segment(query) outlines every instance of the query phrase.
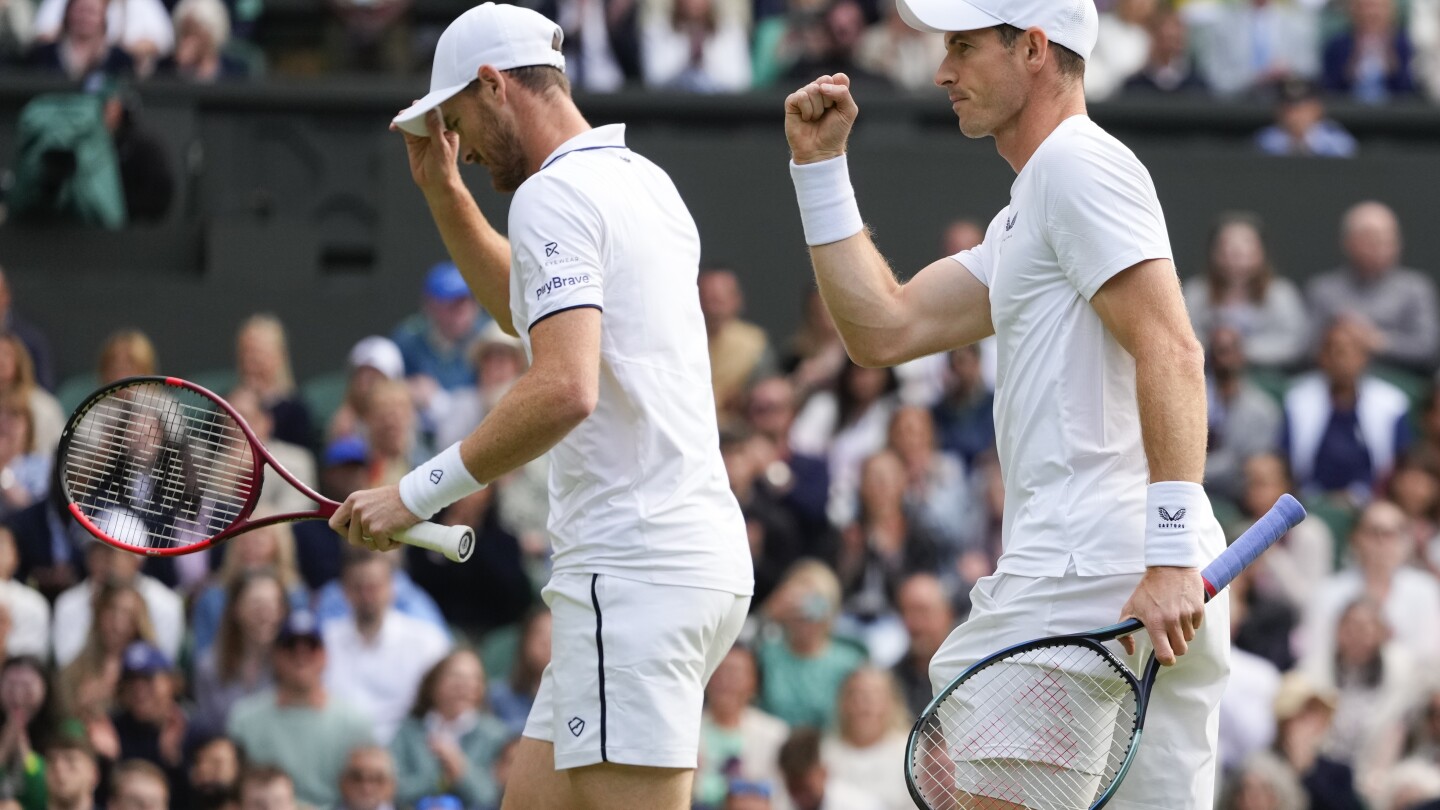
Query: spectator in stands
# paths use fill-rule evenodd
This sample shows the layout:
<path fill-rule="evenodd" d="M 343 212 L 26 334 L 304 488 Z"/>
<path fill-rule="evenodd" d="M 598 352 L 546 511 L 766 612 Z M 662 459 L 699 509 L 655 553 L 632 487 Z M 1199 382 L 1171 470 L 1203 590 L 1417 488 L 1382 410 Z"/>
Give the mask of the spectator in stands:
<path fill-rule="evenodd" d="M 161 221 L 169 209 L 176 186 L 168 144 L 144 120 L 140 97 L 131 87 L 112 77 L 92 76 L 86 83 L 86 89 L 102 98 L 104 121 L 114 147 L 123 191 L 127 222 L 131 224 L 151 224 Z"/>
<path fill-rule="evenodd" d="M 330 15 L 324 25 L 324 38 L 330 70 L 345 72 L 383 72 L 401 76 L 413 68 L 412 42 L 414 37 L 411 22 L 413 0 L 384 0 L 380 2 L 366 2 L 362 0 L 335 0 L 326 4 Z"/>
<path fill-rule="evenodd" d="M 298 792 L 298 785 L 290 774 L 278 767 L 272 766 L 248 767 L 240 777 L 239 792 L 241 810 L 298 810 L 296 799 Z"/>
<path fill-rule="evenodd" d="M 4 0 L 0 5 L 0 64 L 10 64 L 21 60 L 28 50 L 34 35 L 34 8 L 30 0 Z"/>
<path fill-rule="evenodd" d="M 791 80 L 808 81 L 819 75 L 847 74 L 855 85 L 886 88 L 890 86 L 885 76 L 871 72 L 859 63 L 858 52 L 866 27 L 865 12 L 857 0 L 832 0 L 818 15 L 804 23 L 800 31 L 800 46 L 798 58 L 785 75 Z"/>
<path fill-rule="evenodd" d="M 574 88 L 591 92 L 607 93 L 619 90 L 625 84 L 641 78 L 641 57 L 638 0 L 612 0 L 602 3 L 595 3 L 584 0 L 536 0 L 531 6 L 548 18 L 557 22 L 564 31 L 563 52 L 566 65 L 566 74 Z"/>
<path fill-rule="evenodd" d="M 326 651 L 318 622 L 309 611 L 291 611 L 279 635 L 273 660 L 275 688 L 241 700 L 231 712 L 227 732 L 256 764 L 281 766 L 290 776 L 300 800 L 326 807 L 338 798 L 336 787 L 350 750 L 374 741 L 371 721 L 363 712 L 328 692 L 325 685 Z M 242 778 L 242 806 L 250 807 L 251 778 Z"/>
<path fill-rule="evenodd" d="M 1413 452 L 1398 463 L 1387 485 L 1386 497 L 1393 502 L 1406 514 L 1415 551 L 1414 559 L 1417 565 L 1428 568 L 1435 574 L 1434 562 L 1429 559 L 1433 541 L 1440 535 L 1440 479 L 1432 469 L 1420 461 Z"/>
<path fill-rule="evenodd" d="M 789 70 L 799 56 L 801 35 L 826 7 L 826 0 L 775 0 L 770 3 L 757 3 L 752 52 L 752 86 L 757 89 L 769 87 Z"/>
<path fill-rule="evenodd" d="M 133 76 L 136 71 L 135 62 L 126 50 L 112 45 L 113 40 L 108 34 L 107 7 L 124 6 L 124 2 L 109 3 L 105 0 L 46 0 L 39 8 L 42 26 L 48 7 L 59 6 L 62 10 L 63 22 L 58 23 L 53 32 L 40 31 L 46 40 L 33 48 L 28 57 L 29 67 L 61 74 L 77 82 L 95 73 L 121 77 Z"/>
<path fill-rule="evenodd" d="M 396 778 L 395 763 L 389 751 L 379 746 L 367 745 L 351 750 L 339 783 L 340 801 L 332 810 L 395 810 Z"/>
<path fill-rule="evenodd" d="M 367 486 L 372 487 L 395 484 L 429 452 L 419 444 L 418 418 L 408 387 L 403 383 L 390 380 L 381 380 L 370 387 L 363 426 L 369 447 L 370 463 Z"/>
<path fill-rule="evenodd" d="M 165 772 L 150 761 L 131 759 L 119 764 L 109 776 L 110 788 L 106 807 L 110 810 L 168 810 L 170 799 L 170 787 Z"/>
<path fill-rule="evenodd" d="M 415 584 L 434 599 L 443 615 L 444 622 L 470 640 L 482 639 L 490 631 L 516 623 L 524 616 L 535 596 L 525 565 L 519 540 L 502 527 L 496 503 L 498 487 L 488 487 L 461 499 L 443 509 L 437 519 L 443 524 L 471 526 L 475 532 L 474 564 L 456 565 L 438 553 L 411 546 L 403 549 L 404 565 Z M 474 594 L 486 594 L 484 599 L 476 599 Z"/>
<path fill-rule="evenodd" d="M 1086 100 L 1103 101 L 1117 94 L 1126 80 L 1144 67 L 1152 49 L 1149 24 L 1160 4 L 1155 0 L 1121 0 L 1099 15 L 1099 33 L 1096 45 L 1085 64 L 1084 79 Z"/>
<path fill-rule="evenodd" d="M 751 704 L 756 697 L 758 682 L 755 657 L 745 646 L 734 646 L 715 670 L 705 690 L 705 704 L 701 723 L 699 765 L 695 778 L 695 801 L 698 806 L 718 808 L 724 803 L 731 781 L 738 780 L 761 784 L 778 794 L 783 788 L 777 765 L 778 753 L 790 731 L 785 723 Z"/>
<path fill-rule="evenodd" d="M 1223 810 L 1306 810 L 1310 805 L 1298 777 L 1286 762 L 1269 751 L 1260 751 L 1243 761 L 1228 778 L 1218 806 Z"/>
<path fill-rule="evenodd" d="M 797 407 L 806 402 L 813 393 L 833 386 L 844 368 L 848 355 L 817 289 L 812 286 L 807 288 L 803 318 L 795 334 L 791 336 L 781 368 L 789 376 L 795 387 L 794 400 Z"/>
<path fill-rule="evenodd" d="M 178 654 L 185 630 L 184 604 L 180 596 L 157 580 L 139 572 L 143 557 L 119 550 L 101 542 L 92 540 L 85 554 L 90 577 L 60 595 L 55 602 L 53 616 L 53 648 L 57 666 L 65 666 L 78 656 L 91 633 L 93 613 L 103 616 L 113 611 L 95 606 L 103 590 L 113 587 L 132 589 L 142 597 L 148 622 L 153 623 L 153 640 L 171 660 Z M 118 663 L 123 644 L 110 650 Z"/>
<path fill-rule="evenodd" d="M 236 340 L 236 364 L 239 385 L 253 391 L 273 421 L 271 434 L 275 439 L 303 447 L 313 446 L 315 436 L 313 421 L 308 408 L 295 386 L 284 325 L 275 315 L 257 314 L 246 319 L 239 329 Z"/>
<path fill-rule="evenodd" d="M 949 569 L 958 555 L 981 544 L 976 513 L 979 506 L 970 486 L 966 469 L 959 456 L 939 447 L 932 411 L 926 408 L 908 405 L 898 409 L 892 419 L 888 436 L 888 448 L 897 455 L 905 470 L 905 513 L 919 523 L 939 546 L 940 566 Z"/>
<path fill-rule="evenodd" d="M 911 91 L 924 91 L 932 89 L 936 66 L 943 60 L 945 53 L 943 39 L 915 29 L 908 25 L 898 13 L 894 0 L 881 1 L 882 21 L 869 26 L 860 41 L 856 56 L 859 65 L 874 74 L 884 76 L 896 87 Z"/>
<path fill-rule="evenodd" d="M 1417 660 L 1403 644 L 1391 642 L 1393 637 L 1384 615 L 1386 609 L 1372 597 L 1361 595 L 1349 602 L 1340 615 L 1331 644 L 1302 658 L 1299 668 L 1311 681 L 1338 694 L 1335 712 L 1324 749 L 1327 756 L 1352 768 L 1359 793 L 1377 798 L 1402 750 L 1405 720 L 1422 699 L 1420 672 L 1416 668 Z"/>
<path fill-rule="evenodd" d="M 1296 671 L 1285 674 L 1273 706 L 1277 721 L 1276 751 L 1293 772 L 1298 775 L 1312 810 L 1361 810 L 1364 806 L 1355 790 L 1352 771 L 1348 766 L 1329 758 L 1324 752 L 1323 747 L 1331 728 L 1337 700 L 1333 691 L 1313 683 L 1306 675 Z"/>
<path fill-rule="evenodd" d="M 794 730 L 780 749 L 779 764 L 791 802 L 795 810 L 875 810 L 879 806 L 874 797 L 864 792 L 858 792 L 852 787 L 833 779 L 821 756 L 822 740 L 820 732 L 814 728 L 802 727 Z"/>
<path fill-rule="evenodd" d="M 835 782 L 848 785 L 857 792 L 868 792 L 878 800 L 878 807 L 888 810 L 910 810 L 913 806 L 902 771 L 895 764 L 904 761 L 909 728 L 913 720 L 908 714 L 896 681 L 887 671 L 863 666 L 847 678 L 840 692 L 835 731 L 822 741 L 821 758 Z"/>
<path fill-rule="evenodd" d="M 1223 323 L 1208 330 L 1208 344 L 1206 381 L 1208 406 L 1209 434 L 1205 470 L 1206 485 L 1212 493 L 1234 501 L 1240 500 L 1245 488 L 1240 473 L 1247 461 L 1258 454 L 1271 452 L 1275 449 L 1282 422 L 1282 411 L 1273 398 L 1248 378 L 1241 331 Z"/>
<path fill-rule="evenodd" d="M 1393 211 L 1382 203 L 1367 200 L 1346 211 L 1341 224 L 1341 246 L 1346 258 L 1345 266 L 1313 278 L 1307 287 L 1312 313 L 1312 323 L 1324 324 L 1339 316 L 1357 322 L 1364 330 L 1369 347 L 1379 362 L 1427 375 L 1432 372 L 1440 339 L 1440 314 L 1434 281 L 1425 273 L 1399 265 L 1402 243 L 1399 221 Z"/>
<path fill-rule="evenodd" d="M 937 542 L 926 526 L 907 512 L 905 498 L 907 480 L 904 464 L 893 451 L 882 450 L 864 461 L 862 470 L 857 519 L 843 530 L 840 550 L 836 567 L 843 588 L 845 611 L 868 625 L 865 634 L 871 654 L 878 662 L 887 666 L 897 660 L 904 650 L 903 634 L 893 614 L 894 596 L 904 578 L 914 573 L 938 571 L 939 551 Z M 886 637 L 894 644 L 892 649 L 881 645 Z"/>
<path fill-rule="evenodd" d="M 1412 760 L 1399 763 L 1389 774 L 1389 782 L 1379 792 L 1379 798 L 1375 800 L 1374 806 L 1386 810 L 1436 810 L 1440 805 L 1440 768 L 1429 762 Z"/>
<path fill-rule="evenodd" d="M 295 536 L 296 562 L 306 586 L 312 591 L 322 592 L 339 578 L 344 540 L 322 521 L 304 521 L 291 525 Z M 363 488 L 368 477 L 368 448 L 359 436 L 346 436 L 329 442 L 322 457 L 323 468 L 320 477 L 320 492 L 327 497 L 341 503 L 353 492 Z M 343 605 L 343 598 L 337 593 L 332 599 Z"/>
<path fill-rule="evenodd" d="M 1211 231 L 1206 275 L 1189 278 L 1184 285 L 1185 302 L 1197 335 L 1207 335 L 1219 326 L 1228 326 L 1240 332 L 1243 342 L 1243 360 L 1254 367 L 1288 369 L 1301 361 L 1308 346 L 1310 329 L 1303 297 L 1294 283 L 1277 273 L 1269 260 L 1258 217 L 1248 213 L 1231 213 L 1222 216 Z"/>
<path fill-rule="evenodd" d="M 1347 95 L 1363 103 L 1381 103 L 1393 97 L 1413 95 L 1418 90 L 1411 68 L 1413 47 L 1403 27 L 1397 25 L 1393 0 L 1351 0 L 1348 4 L 1350 28 L 1332 37 L 1325 45 L 1323 56 L 1323 83 L 1326 90 Z"/>
<path fill-rule="evenodd" d="M 445 632 L 428 623 L 409 616 L 393 608 L 392 565 L 381 554 L 354 550 L 347 556 L 340 580 L 352 614 L 347 618 L 327 620 L 323 625 L 328 661 L 324 677 L 327 690 L 365 712 L 370 717 L 377 740 L 387 744 L 411 707 L 424 674 L 448 652 L 451 641 Z"/>
<path fill-rule="evenodd" d="M 1329 577 L 1316 588 L 1302 627 L 1303 655 L 1317 661 L 1334 661 L 1336 629 L 1344 609 L 1361 596 L 1369 596 L 1383 606 L 1384 618 L 1399 641 L 1426 667 L 1440 661 L 1440 585 L 1428 574 L 1407 565 L 1413 553 L 1404 513 L 1391 502 L 1376 500 L 1362 511 L 1353 531 L 1350 544 L 1356 564 Z"/>
<path fill-rule="evenodd" d="M 933 694 L 928 672 L 930 660 L 956 624 L 954 609 L 941 581 L 935 574 L 922 572 L 910 576 L 899 587 L 895 602 L 909 638 L 909 647 L 904 656 L 892 669 L 911 715 L 918 716 L 929 703 Z"/>
<path fill-rule="evenodd" d="M 370 335 L 356 343 L 350 352 L 348 360 L 350 371 L 343 402 L 332 417 L 326 432 L 327 440 L 333 440 L 348 436 L 364 437 L 371 390 L 379 382 L 385 380 L 398 381 L 404 379 L 405 364 L 400 349 L 388 338 Z"/>
<path fill-rule="evenodd" d="M 866 654 L 859 646 L 836 637 L 832 631 L 840 609 L 841 590 L 839 581 L 829 567 L 817 560 L 801 560 L 789 572 L 765 607 L 770 618 L 780 626 L 783 637 L 764 640 L 755 650 L 761 673 L 760 708 L 793 726 L 830 727 L 839 690 L 845 678 L 865 661 Z"/>
<path fill-rule="evenodd" d="M 723 13 L 714 0 L 670 0 L 656 4 L 640 27 L 641 60 L 647 87 L 672 89 L 696 93 L 742 92 L 750 87 L 749 32 L 741 15 Z"/>
<path fill-rule="evenodd" d="M 764 441 L 768 457 L 754 460 L 764 462 L 762 473 L 765 487 L 771 490 L 794 519 L 800 536 L 803 553 L 825 559 L 833 557 L 830 540 L 831 531 L 826 511 L 829 489 L 829 470 L 824 455 L 796 452 L 789 440 L 797 409 L 796 390 L 789 378 L 773 377 L 760 381 L 751 389 L 746 408 L 746 415 L 757 436 Z"/>
<path fill-rule="evenodd" d="M 197 654 L 192 689 L 196 703 L 193 724 L 198 731 L 208 734 L 223 731 L 232 708 L 239 700 L 268 688 L 274 683 L 271 662 L 279 630 L 290 608 L 282 580 L 272 571 L 258 570 L 244 572 L 228 584 L 224 609 L 215 643 L 206 650 Z"/>
<path fill-rule="evenodd" d="M 18 337 L 27 349 L 33 370 L 32 380 L 46 390 L 54 390 L 56 382 L 53 356 L 48 338 L 39 328 L 16 313 L 12 291 L 5 271 L 0 267 L 0 327 L 7 333 Z"/>
<path fill-rule="evenodd" d="M 405 558 L 399 554 L 381 556 L 389 564 L 393 606 L 399 612 L 429 624 L 448 635 L 448 621 L 433 598 L 414 581 L 402 565 Z M 351 617 L 352 609 L 343 585 L 343 579 L 337 573 L 337 578 L 327 583 L 314 597 L 314 609 L 322 623 Z M 354 550 L 341 539 L 339 568 L 343 570 L 346 558 Z"/>
<path fill-rule="evenodd" d="M 259 528 L 247 533 L 244 542 L 227 546 L 224 559 L 213 581 L 202 590 L 195 599 L 191 620 L 194 640 L 193 653 L 202 657 L 215 641 L 228 609 L 228 598 L 235 585 L 250 574 L 263 573 L 273 575 L 283 587 L 286 601 L 292 608 L 306 607 L 310 601 L 296 566 L 295 541 L 290 524 L 277 524 Z"/>
<path fill-rule="evenodd" d="M 174 6 L 172 17 L 176 38 L 175 52 L 158 63 L 157 73 L 162 76 L 174 77 L 189 83 L 206 84 L 247 78 L 250 69 L 245 63 L 225 52 L 225 47 L 231 35 L 231 25 L 229 12 L 222 0 L 182 0 Z"/>
<path fill-rule="evenodd" d="M 468 353 L 474 380 L 473 385 L 449 389 L 437 388 L 429 393 L 422 407 L 421 416 L 433 433 L 435 446 L 447 447 L 467 436 L 510 389 L 529 365 L 520 338 L 505 333 L 498 324 L 492 321 L 485 326 L 471 345 Z"/>
<path fill-rule="evenodd" d="M 1228 97 L 1267 89 L 1290 77 L 1313 78 L 1320 73 L 1318 21 L 1315 10 L 1305 5 L 1285 0 L 1247 0 L 1233 5 L 1222 5 L 1207 14 L 1203 25 L 1197 22 L 1194 39 L 1199 65 L 1208 85 L 1218 94 Z"/>
<path fill-rule="evenodd" d="M 239 780 L 244 764 L 242 753 L 233 740 L 220 733 L 206 737 L 202 736 L 191 748 L 186 781 L 181 789 L 175 786 L 184 799 L 180 806 L 197 810 L 218 810 L 232 801 L 238 801 Z"/>
<path fill-rule="evenodd" d="M 1278 86 L 1275 122 L 1259 131 L 1256 136 L 1256 146 L 1263 153 L 1275 156 L 1303 156 L 1344 158 L 1353 157 L 1357 149 L 1355 138 L 1340 124 L 1327 116 L 1324 103 L 1315 84 L 1305 79 L 1291 78 Z"/>
<path fill-rule="evenodd" d="M 143 601 L 131 587 L 106 585 L 95 601 L 95 623 L 80 655 L 58 672 L 57 691 L 65 714 L 83 721 L 98 754 L 111 761 L 119 757 L 119 741 L 108 715 L 114 708 L 124 664 L 125 651 L 135 642 L 154 643 L 154 633 Z"/>
<path fill-rule="evenodd" d="M 1348 498 L 1352 503 L 1365 503 L 1377 483 L 1383 481 L 1409 446 L 1410 432 L 1407 420 L 1409 400 L 1400 388 L 1368 373 L 1369 355 L 1366 333 L 1356 321 L 1342 318 L 1333 322 L 1326 331 L 1319 356 L 1320 370 L 1298 377 L 1285 395 L 1282 443 L 1297 483 L 1304 491 L 1334 493 Z"/>
<path fill-rule="evenodd" d="M 65 422 L 65 417 L 56 398 L 37 384 L 33 364 L 28 350 L 19 336 L 13 333 L 0 333 L 0 393 L 13 392 L 25 399 L 33 425 L 37 449 L 53 454 Z"/>
<path fill-rule="evenodd" d="M 995 433 L 993 417 L 994 391 L 984 380 L 980 349 L 974 344 L 956 349 L 949 353 L 950 373 L 944 395 L 933 409 L 934 420 L 941 448 L 960 456 L 967 466 L 975 464 L 977 458 L 994 447 Z"/>
<path fill-rule="evenodd" d="M 314 457 L 306 447 L 274 436 L 275 422 L 270 410 L 263 407 L 261 398 L 255 390 L 247 387 L 240 387 L 229 392 L 225 398 L 251 428 L 261 443 L 276 459 L 279 464 L 301 482 L 312 487 L 318 485 Z M 312 508 L 310 499 L 290 486 L 272 467 L 266 466 L 257 509 L 269 513 L 281 513 L 306 511 Z"/>
<path fill-rule="evenodd" d="M 449 261 L 434 265 L 427 273 L 423 289 L 421 312 L 404 320 L 391 335 L 403 358 L 404 374 L 411 379 L 413 385 L 452 390 L 474 386 L 476 374 L 469 352 L 485 325 L 477 302 L 457 267 Z"/>
<path fill-rule="evenodd" d="M 116 710 L 110 718 L 118 749 L 117 760 L 139 759 L 165 769 L 166 778 L 178 783 L 182 779 L 186 737 L 190 718 L 177 702 L 178 676 L 170 660 L 154 645 L 144 641 L 136 641 L 127 646 L 122 660 Z"/>
<path fill-rule="evenodd" d="M 508 676 L 488 683 L 489 707 L 515 737 L 521 734 L 539 689 L 543 672 L 550 662 L 552 637 L 551 633 L 552 625 L 550 611 L 543 606 L 535 606 L 521 624 L 516 659 Z"/>
<path fill-rule="evenodd" d="M 15 578 L 19 558 L 14 535 L 8 528 L 0 525 L 0 604 L 8 611 L 12 625 L 2 651 L 5 656 L 26 655 L 48 660 L 50 656 L 50 604 L 40 592 Z"/>
<path fill-rule="evenodd" d="M 438 792 L 456 794 L 467 807 L 492 807 L 498 805 L 499 789 L 491 772 L 504 745 L 512 736 L 506 725 L 486 709 L 486 674 L 478 656 L 463 648 L 447 655 L 427 672 L 420 683 L 414 704 L 390 744 L 398 777 L 394 796 L 402 806 L 409 806 L 422 797 Z"/>
<path fill-rule="evenodd" d="M 856 497 L 863 460 L 884 447 L 890 421 L 898 404 L 898 381 L 892 368 L 862 368 L 847 358 L 839 379 L 831 390 L 816 393 L 799 412 L 792 427 L 790 441 L 793 449 L 804 454 L 826 456 L 828 463 L 831 486 L 827 509 L 831 521 L 839 526 L 849 524 L 856 512 Z"/>
<path fill-rule="evenodd" d="M 1334 538 L 1323 520 L 1312 514 L 1290 530 L 1251 567 L 1253 588 L 1266 598 L 1278 600 L 1298 612 L 1309 606 L 1316 590 L 1333 572 L 1335 551 Z M 1244 493 L 1238 502 L 1243 523 L 1247 526 L 1260 518 L 1292 485 L 1284 460 L 1274 453 L 1266 452 L 1251 456 L 1243 464 Z"/>
<path fill-rule="evenodd" d="M 732 270 L 711 268 L 702 272 L 698 279 L 699 296 L 707 334 L 715 401 L 722 418 L 735 413 L 740 409 L 745 392 L 756 380 L 775 374 L 776 363 L 765 333 L 761 328 L 739 318 L 744 309 L 744 300 L 738 278 Z"/>
<path fill-rule="evenodd" d="M 1127 78 L 1122 90 L 1125 94 L 1137 96 L 1158 94 L 1169 95 L 1197 94 L 1208 92 L 1209 87 L 1196 66 L 1194 57 L 1189 46 L 1189 30 L 1184 19 L 1177 11 L 1162 7 L 1149 19 L 1150 49 L 1146 62 L 1139 71 Z"/>
<path fill-rule="evenodd" d="M 44 806 L 45 788 L 44 764 L 38 752 L 46 737 L 54 732 L 58 721 L 55 704 L 42 660 L 29 656 L 9 657 L 0 668 L 0 798 L 17 800 L 25 810 Z"/>
<path fill-rule="evenodd" d="M 1281 678 L 1280 670 L 1273 662 L 1236 644 L 1231 650 L 1230 675 L 1221 698 L 1219 712 L 1219 756 L 1222 774 L 1231 772 L 1248 760 L 1271 747 L 1275 741 L 1276 726 L 1273 709 Z M 1230 614 L 1231 636 L 1238 637 L 1247 618 L 1248 604 L 1239 604 Z M 1241 599 L 1249 595 L 1252 567 L 1236 580 L 1242 582 Z M 1232 606 L 1236 601 L 1236 595 L 1231 595 Z"/>
<path fill-rule="evenodd" d="M 106 0 L 102 9 L 108 41 L 124 51 L 133 61 L 136 73 L 141 76 L 149 75 L 158 58 L 171 52 L 174 45 L 174 33 L 167 8 L 160 0 Z M 67 0 L 40 0 L 36 14 L 35 27 L 37 43 L 63 39 L 65 23 L 69 21 Z"/>
<path fill-rule="evenodd" d="M 154 375 L 158 373 L 159 365 L 154 345 L 143 332 L 133 329 L 124 329 L 109 335 L 102 346 L 97 367 L 98 383 L 104 385 L 132 376 Z"/>
<path fill-rule="evenodd" d="M 784 794 L 769 783 L 760 783 L 743 780 L 732 780 L 728 785 L 722 810 L 772 810 L 779 805 L 777 800 Z"/>
<path fill-rule="evenodd" d="M 27 396 L 21 390 L 0 391 L 0 519 L 15 514 L 36 503 L 45 499 L 52 476 L 53 450 L 37 448 L 33 419 Z"/>
<path fill-rule="evenodd" d="M 805 550 L 798 523 L 765 477 L 765 470 L 775 453 L 765 437 L 755 435 L 742 425 L 723 427 L 720 432 L 720 447 L 731 489 L 739 504 L 747 527 L 755 584 L 752 606 L 760 604 L 768 597 L 790 565 L 800 558 Z"/>
<path fill-rule="evenodd" d="M 95 754 L 82 728 L 76 724 L 67 722 L 48 739 L 43 748 L 47 802 L 46 810 L 91 810 L 95 809 L 94 796 L 100 784 L 100 771 Z"/>

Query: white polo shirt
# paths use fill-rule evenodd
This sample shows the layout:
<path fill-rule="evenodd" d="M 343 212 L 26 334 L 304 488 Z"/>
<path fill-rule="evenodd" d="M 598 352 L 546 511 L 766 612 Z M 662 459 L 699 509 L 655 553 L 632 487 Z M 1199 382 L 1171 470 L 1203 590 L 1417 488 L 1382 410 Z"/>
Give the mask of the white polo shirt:
<path fill-rule="evenodd" d="M 625 146 L 623 125 L 596 128 L 563 143 L 515 193 L 509 215 L 512 315 L 528 355 L 532 354 L 529 329 L 547 317 L 573 308 L 592 307 L 603 312 L 598 404 L 592 414 L 550 451 L 550 510 L 548 527 L 554 549 L 554 572 L 610 575 L 659 584 L 710 588 L 741 595 L 752 594 L 753 578 L 746 531 L 720 456 L 707 343 L 697 288 L 700 247 L 697 229 L 673 183 L 663 171 Z"/>
<path fill-rule="evenodd" d="M 991 221 L 983 244 L 954 257 L 988 287 L 999 352 L 994 412 L 998 453 L 1006 492 L 999 571 L 1026 576 L 1063 576 L 1071 562 L 1082 577 L 1144 571 L 1144 513 L 1148 472 L 1139 423 L 1134 360 L 1104 327 L 1089 300 L 1112 276 L 1147 259 L 1172 258 L 1164 219 L 1150 174 L 1129 149 L 1082 115 L 1066 119 L 1043 142 L 1012 183 L 1010 204 Z"/>

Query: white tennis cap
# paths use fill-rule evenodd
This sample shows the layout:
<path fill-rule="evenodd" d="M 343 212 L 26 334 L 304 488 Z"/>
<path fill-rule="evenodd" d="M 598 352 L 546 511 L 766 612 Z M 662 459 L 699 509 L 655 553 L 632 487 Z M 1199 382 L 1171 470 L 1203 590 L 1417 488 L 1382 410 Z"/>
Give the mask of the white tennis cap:
<path fill-rule="evenodd" d="M 393 118 L 395 124 L 407 132 L 421 136 L 427 135 L 423 117 L 474 81 L 481 66 L 487 64 L 501 71 L 544 64 L 564 71 L 565 61 L 560 49 L 564 34 L 560 26 L 535 11 L 517 6 L 486 2 L 467 11 L 449 25 L 439 39 L 435 50 L 429 94 Z"/>
<path fill-rule="evenodd" d="M 1042 29 L 1050 40 L 1071 50 L 1087 61 L 1098 38 L 1098 14 L 1094 0 L 896 0 L 898 13 L 911 28 L 929 32 L 971 31 L 1007 24 L 1024 30 L 1033 27 Z"/>

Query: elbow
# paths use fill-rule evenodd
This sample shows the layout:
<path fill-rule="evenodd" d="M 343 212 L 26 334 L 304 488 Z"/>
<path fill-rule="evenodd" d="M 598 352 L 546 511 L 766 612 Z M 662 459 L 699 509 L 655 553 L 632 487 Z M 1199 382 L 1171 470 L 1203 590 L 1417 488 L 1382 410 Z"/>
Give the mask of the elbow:
<path fill-rule="evenodd" d="M 849 357 L 855 364 L 865 368 L 883 368 L 895 366 L 906 359 L 902 353 L 902 341 L 896 339 L 882 340 L 865 341 L 845 340 L 844 344 Z"/>
<path fill-rule="evenodd" d="M 1150 354 L 1151 361 L 1160 365 L 1183 378 L 1203 380 L 1205 375 L 1205 355 L 1203 345 L 1192 335 L 1183 335 L 1157 344 Z"/>
<path fill-rule="evenodd" d="M 555 411 L 567 428 L 573 428 L 589 418 L 598 405 L 598 381 L 575 381 L 563 387 L 558 398 L 558 406 Z"/>

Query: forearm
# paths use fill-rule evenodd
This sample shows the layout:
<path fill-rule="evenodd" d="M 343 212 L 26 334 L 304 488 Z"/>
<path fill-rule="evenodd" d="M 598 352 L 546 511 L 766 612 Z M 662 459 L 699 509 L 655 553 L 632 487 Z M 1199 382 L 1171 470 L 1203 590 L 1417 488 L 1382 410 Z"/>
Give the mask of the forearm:
<path fill-rule="evenodd" d="M 903 324 L 893 304 L 901 287 L 888 264 L 875 247 L 868 233 L 863 231 L 845 240 L 809 248 L 819 291 L 850 356 L 863 365 L 884 365 L 887 349 L 893 347 L 895 335 Z"/>
<path fill-rule="evenodd" d="M 435 222 L 447 250 L 480 303 L 507 333 L 515 334 L 511 316 L 509 296 L 510 250 L 509 241 L 491 226 L 462 182 L 458 178 L 440 189 L 426 191 L 425 196 Z"/>
<path fill-rule="evenodd" d="M 487 484 L 543 455 L 585 419 L 593 408 L 593 403 L 588 404 L 578 385 L 565 379 L 526 373 L 501 400 L 496 407 L 461 444 L 461 455 L 467 469 L 476 480 Z"/>
<path fill-rule="evenodd" d="M 1136 381 L 1142 439 L 1149 466 L 1151 482 L 1168 481 L 1201 482 L 1204 474 L 1207 430 L 1207 410 L 1202 349 L 1193 339 L 1187 341 L 1175 340 L 1168 344 L 1149 347 L 1136 357 Z"/>

